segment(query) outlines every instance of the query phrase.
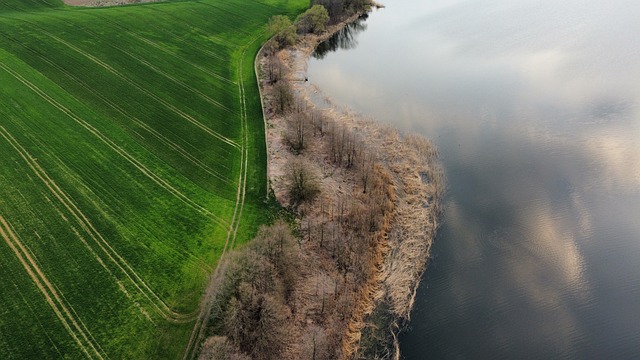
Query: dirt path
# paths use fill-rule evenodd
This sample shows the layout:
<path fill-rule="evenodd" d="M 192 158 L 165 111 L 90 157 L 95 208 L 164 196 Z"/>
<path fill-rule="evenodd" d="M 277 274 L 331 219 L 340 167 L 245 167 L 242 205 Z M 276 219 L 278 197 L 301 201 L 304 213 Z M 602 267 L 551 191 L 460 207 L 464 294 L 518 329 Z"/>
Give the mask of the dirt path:
<path fill-rule="evenodd" d="M 12 146 L 38 178 L 42 181 L 55 197 L 73 217 L 83 230 L 95 243 L 98 247 L 115 266 L 149 302 L 156 310 L 160 316 L 171 322 L 187 322 L 193 320 L 195 314 L 184 314 L 175 312 L 166 304 L 128 263 L 109 243 L 93 225 L 75 203 L 55 182 L 34 159 L 17 141 L 4 127 L 0 127 L 0 135 Z M 107 262 L 104 258 L 95 252 L 93 247 L 84 241 L 84 238 L 78 234 L 80 239 L 90 252 L 96 257 L 96 261 L 111 274 L 113 274 L 106 264 Z M 118 284 L 120 280 L 114 275 L 112 275 Z"/>
<path fill-rule="evenodd" d="M 190 207 L 213 220 L 220 225 L 225 225 L 225 222 L 217 215 L 197 203 L 155 173 L 121 147 L 90 124 L 54 99 L 38 87 L 4 64 L 0 63 L 0 67 L 37 94 L 43 99 L 72 119 L 98 138 L 109 147 L 130 163 L 137 169 L 154 182 Z"/>
<path fill-rule="evenodd" d="M 58 37 L 48 32 L 35 24 L 29 23 L 39 29 L 41 33 L 66 46 L 72 50 L 85 57 L 119 78 L 145 94 L 182 118 L 217 139 L 235 148 L 240 148 L 240 145 L 236 142 L 220 134 L 197 120 L 188 114 L 154 94 L 106 63 L 94 56 Z"/>
<path fill-rule="evenodd" d="M 37 263 L 15 233 L 7 221 L 0 214 L 0 237 L 2 237 L 23 266 L 34 283 L 41 292 L 52 309 L 63 325 L 83 352 L 90 358 L 104 359 L 102 350 L 97 343 L 95 339 L 81 321 L 74 316 L 75 310 L 69 310 L 63 301 L 61 295 L 45 276 Z"/>
<path fill-rule="evenodd" d="M 211 276 L 208 286 L 201 304 L 201 309 L 183 356 L 183 360 L 192 359 L 196 356 L 196 347 L 202 341 L 206 327 L 206 321 L 210 313 L 217 288 L 216 279 L 220 266 L 225 256 L 234 246 L 245 202 L 248 167 L 248 131 L 246 101 L 243 73 L 243 63 L 246 52 L 249 47 L 262 36 L 262 32 L 244 47 L 238 66 L 238 88 L 240 95 L 242 138 L 241 145 L 241 167 L 238 181 L 237 196 L 234 211 L 221 256 L 218 260 L 218 264 L 214 272 Z"/>

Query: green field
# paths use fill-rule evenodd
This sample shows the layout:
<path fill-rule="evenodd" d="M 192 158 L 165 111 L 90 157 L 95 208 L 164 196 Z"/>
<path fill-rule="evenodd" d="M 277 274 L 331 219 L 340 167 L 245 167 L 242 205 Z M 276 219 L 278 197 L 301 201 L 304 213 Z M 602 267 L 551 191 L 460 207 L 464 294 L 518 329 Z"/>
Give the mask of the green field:
<path fill-rule="evenodd" d="M 199 325 L 200 298 L 225 247 L 245 241 L 268 216 L 263 123 L 252 60 L 266 36 L 264 25 L 273 14 L 296 15 L 310 3 L 304 0 L 210 0 L 171 2 L 104 8 L 72 8 L 54 0 L 0 0 L 0 359 L 48 358 L 177 359 L 192 351 L 190 338 Z"/>

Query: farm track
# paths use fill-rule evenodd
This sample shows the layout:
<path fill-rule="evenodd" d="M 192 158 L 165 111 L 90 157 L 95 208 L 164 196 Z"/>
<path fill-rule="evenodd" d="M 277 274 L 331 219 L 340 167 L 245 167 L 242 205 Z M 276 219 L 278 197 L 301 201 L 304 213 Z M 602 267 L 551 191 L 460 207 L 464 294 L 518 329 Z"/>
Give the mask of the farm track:
<path fill-rule="evenodd" d="M 22 47 L 62 73 L 68 78 L 72 80 L 84 89 L 84 90 L 98 98 L 104 103 L 138 126 L 142 128 L 168 147 L 179 154 L 186 160 L 197 166 L 210 175 L 227 184 L 231 184 L 231 181 L 194 156 L 178 144 L 169 139 L 153 128 L 129 113 L 124 109 L 100 93 L 80 79 L 56 63 L 52 61 L 39 52 L 16 40 L 4 33 L 0 32 L 0 36 L 5 38 Z"/>
<path fill-rule="evenodd" d="M 79 124 L 98 138 L 114 151 L 129 162 L 137 169 L 157 184 L 180 200 L 188 206 L 208 217 L 220 225 L 226 225 L 226 223 L 218 216 L 189 198 L 166 181 L 149 169 L 142 163 L 86 121 L 58 102 L 43 91 L 38 87 L 4 64 L 0 62 L 0 67 L 19 81 L 37 94 L 42 98 Z"/>
<path fill-rule="evenodd" d="M 109 243 L 93 225 L 75 203 L 49 176 L 46 172 L 28 152 L 17 141 L 4 127 L 0 126 L 0 134 L 14 149 L 27 164 L 34 173 L 44 184 L 49 189 L 53 195 L 67 210 L 72 215 L 76 222 L 82 229 L 94 242 L 116 268 L 125 276 L 141 295 L 146 298 L 159 315 L 168 321 L 175 322 L 188 322 L 193 320 L 195 314 L 181 314 L 174 311 L 160 298 L 142 278 L 114 248 Z M 115 276 L 106 264 L 106 260 L 96 253 L 94 249 L 79 236 L 81 240 L 103 268 L 114 277 L 115 283 L 120 283 L 119 278 Z"/>
<path fill-rule="evenodd" d="M 134 32 L 130 28 L 94 14 L 94 16 L 120 29 L 125 33 L 140 40 L 157 49 L 164 52 L 169 55 L 191 65 L 193 67 L 207 74 L 220 79 L 221 80 L 231 84 L 235 84 L 237 83 L 211 71 L 204 67 L 196 64 L 167 49 L 161 45 Z M 229 59 L 219 54 L 207 49 L 198 49 L 202 52 L 221 61 L 229 61 Z M 183 38 L 179 37 L 172 33 L 168 33 L 178 42 L 184 42 Z"/>
<path fill-rule="evenodd" d="M 198 95 L 202 99 L 208 103 L 214 106 L 225 110 L 231 113 L 231 109 L 230 109 L 219 102 L 206 95 L 200 91 L 192 87 L 162 70 L 157 67 L 149 62 L 123 49 L 116 46 L 111 45 L 111 47 L 118 50 L 122 53 L 136 60 L 140 63 L 144 65 L 158 74 L 170 80 L 181 87 Z"/>
<path fill-rule="evenodd" d="M 124 75 L 114 68 L 105 62 L 70 43 L 48 32 L 40 27 L 38 27 L 41 33 L 62 44 L 93 62 L 119 78 L 162 105 L 177 115 L 205 132 L 215 138 L 237 149 L 240 149 L 240 145 L 236 142 L 220 134 L 178 108 L 153 93 Z M 37 27 L 34 23 L 30 25 Z"/>
<path fill-rule="evenodd" d="M 184 89 L 198 95 L 202 99 L 208 103 L 231 113 L 231 109 L 218 101 L 169 74 L 147 61 L 134 54 L 129 51 L 122 48 L 111 43 L 110 47 L 117 50 L 123 54 L 137 61 L 158 74 L 170 80 Z M 83 28 L 83 31 L 95 37 L 100 36 L 89 29 Z M 220 80 L 227 80 L 230 84 L 234 84 L 227 79 L 217 75 L 216 78 Z"/>
<path fill-rule="evenodd" d="M 226 83 L 235 85 L 237 83 L 229 79 L 189 60 L 168 49 L 152 40 L 150 40 L 132 31 L 128 28 L 120 24 L 96 15 L 96 17 L 122 30 L 122 32 L 144 43 L 157 49 L 174 58 L 179 60 L 208 75 Z M 221 61 L 227 61 L 229 60 L 216 53 L 209 51 L 204 51 L 209 55 Z M 191 29 L 197 29 L 197 31 L 204 34 L 201 30 L 190 26 Z M 178 38 L 174 35 L 180 42 L 185 40 Z M 169 16 L 168 14 L 164 13 L 162 14 Z"/>
<path fill-rule="evenodd" d="M 246 101 L 244 83 L 243 62 L 247 49 L 263 35 L 261 33 L 245 46 L 242 52 L 238 66 L 238 87 L 240 94 L 241 118 L 243 132 L 242 143 L 241 169 L 238 181 L 237 199 L 231 223 L 227 235 L 223 252 L 218 261 L 218 265 L 211 277 L 201 306 L 201 310 L 195 324 L 191 335 L 183 356 L 183 360 L 193 359 L 196 354 L 196 346 L 202 341 L 206 327 L 206 321 L 210 313 L 216 289 L 214 281 L 225 256 L 234 246 L 245 202 L 248 166 L 248 131 Z"/>
<path fill-rule="evenodd" d="M 277 13 L 292 17 L 308 6 L 303 0 L 273 0 L 253 3 L 242 0 L 203 0 L 93 9 L 68 7 L 55 0 L 0 0 L 0 107 L 0 184 L 0 214 L 8 225 L 0 224 L 0 247 L 4 248 L 0 294 L 0 358 L 127 358 L 134 359 L 196 357 L 201 340 L 206 336 L 212 295 L 221 291 L 216 285 L 237 244 L 243 243 L 273 209 L 264 200 L 261 138 L 258 107 L 252 103 L 257 98 L 249 63 L 268 19 Z M 12 239 L 7 228 L 14 233 L 26 252 Z M 51 290 L 37 271 L 51 283 Z"/>
<path fill-rule="evenodd" d="M 67 331 L 71 336 L 85 355 L 90 358 L 104 359 L 109 357 L 104 352 L 86 327 L 75 315 L 75 311 L 69 309 L 65 303 L 62 295 L 57 291 L 55 286 L 47 279 L 37 262 L 23 244 L 13 230 L 9 223 L 0 214 L 0 235 L 18 259 L 35 285 L 39 289 L 46 301 Z"/>

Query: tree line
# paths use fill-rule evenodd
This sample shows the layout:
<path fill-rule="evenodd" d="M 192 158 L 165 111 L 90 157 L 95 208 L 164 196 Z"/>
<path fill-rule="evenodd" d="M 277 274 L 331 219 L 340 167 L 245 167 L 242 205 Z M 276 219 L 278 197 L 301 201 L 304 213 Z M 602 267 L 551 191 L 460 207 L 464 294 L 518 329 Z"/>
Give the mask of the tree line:
<path fill-rule="evenodd" d="M 324 31 L 324 26 L 351 13 L 368 1 L 336 1 L 318 1 L 293 24 L 275 16 L 269 25 L 276 35 L 261 54 L 267 58 L 261 70 L 267 86 L 269 116 L 281 119 L 286 123 L 283 140 L 290 154 L 284 173 L 288 201 L 286 205 L 297 220 L 292 222 L 280 220 L 269 226 L 262 226 L 254 239 L 238 251 L 234 251 L 220 266 L 217 290 L 207 327 L 207 339 L 200 349 L 200 359 L 281 359 L 286 358 L 324 360 L 364 356 L 349 352 L 360 331 L 352 330 L 353 322 L 362 322 L 362 307 L 371 296 L 376 280 L 374 276 L 383 263 L 382 245 L 392 221 L 396 196 L 392 179 L 388 171 L 356 129 L 337 122 L 320 111 L 308 108 L 304 99 L 297 98 L 287 77 L 287 68 L 277 53 L 280 48 L 288 45 L 301 32 Z M 340 189 L 326 188 L 334 177 L 340 180 Z"/>

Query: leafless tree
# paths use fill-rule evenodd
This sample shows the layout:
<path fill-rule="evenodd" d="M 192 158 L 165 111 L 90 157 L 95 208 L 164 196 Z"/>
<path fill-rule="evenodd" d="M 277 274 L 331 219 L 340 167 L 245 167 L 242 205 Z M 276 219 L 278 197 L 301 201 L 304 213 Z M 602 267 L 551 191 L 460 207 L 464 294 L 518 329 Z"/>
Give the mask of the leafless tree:
<path fill-rule="evenodd" d="M 283 79 L 274 84 L 274 109 L 278 114 L 283 114 L 291 110 L 291 109 L 294 104 L 294 98 L 290 83 Z"/>
<path fill-rule="evenodd" d="M 312 170 L 306 159 L 296 157 L 289 160 L 289 161 L 286 167 L 286 178 L 292 205 L 297 206 L 303 202 L 312 200 L 319 192 L 320 190 L 318 179 Z"/>
<path fill-rule="evenodd" d="M 250 360 L 250 357 L 243 353 L 225 336 L 214 336 L 207 339 L 204 343 L 201 352 L 198 357 L 199 360 Z"/>
<path fill-rule="evenodd" d="M 284 72 L 284 65 L 279 57 L 276 53 L 272 53 L 267 56 L 266 64 L 266 72 L 267 78 L 269 83 L 276 83 L 281 80 Z"/>

